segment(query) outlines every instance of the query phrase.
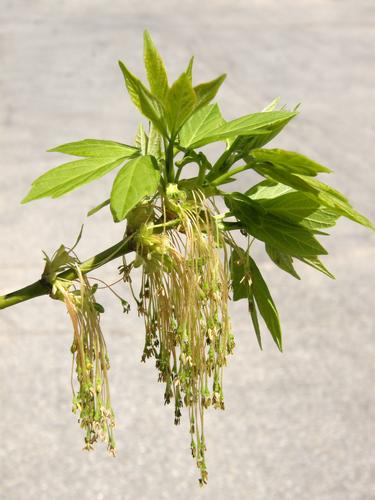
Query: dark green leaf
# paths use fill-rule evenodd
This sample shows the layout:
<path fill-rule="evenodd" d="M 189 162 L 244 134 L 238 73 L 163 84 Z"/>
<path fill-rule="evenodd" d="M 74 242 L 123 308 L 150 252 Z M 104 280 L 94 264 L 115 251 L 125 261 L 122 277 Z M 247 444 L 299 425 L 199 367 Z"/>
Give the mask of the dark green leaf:
<path fill-rule="evenodd" d="M 269 181 L 263 181 L 252 188 L 246 194 L 254 200 L 258 201 L 266 211 L 283 219 L 302 226 L 312 231 L 334 226 L 339 216 L 336 212 L 321 205 L 318 200 L 313 198 L 307 193 L 295 190 L 291 187 Z"/>
<path fill-rule="evenodd" d="M 258 318 L 256 306 L 254 296 L 253 287 L 251 284 L 250 288 L 248 300 L 248 305 L 250 316 L 252 320 L 253 325 L 256 336 L 260 349 L 262 349 L 262 344 L 260 328 Z"/>
<path fill-rule="evenodd" d="M 158 188 L 160 176 L 160 172 L 156 169 L 154 159 L 150 156 L 141 156 L 139 158 L 129 161 L 119 172 L 114 182 L 111 193 L 111 199 L 110 204 L 113 217 L 116 223 L 123 220 L 132 208 L 136 205 L 146 196 L 150 196 L 154 194 Z"/>
<path fill-rule="evenodd" d="M 294 277 L 300 280 L 300 277 L 294 268 L 293 263 L 293 258 L 289 255 L 282 252 L 277 248 L 267 244 L 265 246 L 267 253 L 273 262 L 281 269 L 290 274 Z"/>
<path fill-rule="evenodd" d="M 268 288 L 254 260 L 248 255 L 254 297 L 260 313 L 264 320 L 279 350 L 282 351 L 282 334 L 278 312 L 275 304 L 271 296 Z"/>
<path fill-rule="evenodd" d="M 95 310 L 100 314 L 104 313 L 105 311 L 104 307 L 100 304 L 95 302 L 94 305 Z"/>
<path fill-rule="evenodd" d="M 114 160 L 111 158 L 87 158 L 63 164 L 47 172 L 35 180 L 32 184 L 31 190 L 28 194 L 21 202 L 24 203 L 45 197 L 57 198 L 79 187 L 103 176 L 124 162 L 122 158 Z"/>
<path fill-rule="evenodd" d="M 66 154 L 82 157 L 109 158 L 115 159 L 122 158 L 128 158 L 136 156 L 140 153 L 138 149 L 128 145 L 108 140 L 84 139 L 84 140 L 61 145 L 51 149 L 47 152 L 60 152 Z"/>
<path fill-rule="evenodd" d="M 233 300 L 236 301 L 242 299 L 247 299 L 248 301 L 249 312 L 251 317 L 258 343 L 261 349 L 262 349 L 261 335 L 254 298 L 253 289 L 251 283 L 251 278 L 249 260 L 247 254 L 241 249 L 237 247 L 232 251 L 230 261 L 231 281 L 233 292 Z"/>
<path fill-rule="evenodd" d="M 309 193 L 310 197 L 315 200 L 320 204 L 333 210 L 339 216 L 344 216 L 375 231 L 375 226 L 365 217 L 353 208 L 345 197 L 338 191 L 310 176 L 301 175 L 291 172 L 283 166 L 279 165 L 274 165 L 270 163 L 256 163 L 252 166 L 259 174 L 269 179 L 292 187 L 297 190 Z"/>
<path fill-rule="evenodd" d="M 237 301 L 249 297 L 251 280 L 250 269 L 246 267 L 247 263 L 248 263 L 246 254 L 240 249 L 238 248 L 233 250 L 231 254 L 230 261 L 231 280 L 233 292 L 233 301 Z"/>
<path fill-rule="evenodd" d="M 326 254 L 326 251 L 314 237 L 312 233 L 301 226 L 290 223 L 270 214 L 266 213 L 261 204 L 240 193 L 232 193 L 225 197 L 225 201 L 232 214 L 243 224 L 243 228 L 250 234 L 256 238 L 278 248 L 285 253 L 294 256 L 308 256 L 322 254 Z"/>
<path fill-rule="evenodd" d="M 164 63 L 147 30 L 144 33 L 144 59 L 148 80 L 150 85 L 151 93 L 161 100 L 163 102 L 168 91 L 168 79 Z"/>

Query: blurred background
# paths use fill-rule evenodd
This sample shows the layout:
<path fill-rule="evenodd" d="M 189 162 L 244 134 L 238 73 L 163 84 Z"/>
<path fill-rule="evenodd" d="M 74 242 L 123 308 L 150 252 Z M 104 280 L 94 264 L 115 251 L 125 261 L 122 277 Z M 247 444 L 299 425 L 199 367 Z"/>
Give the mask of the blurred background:
<path fill-rule="evenodd" d="M 154 363 L 140 364 L 144 329 L 134 310 L 124 317 L 117 302 L 105 294 L 100 299 L 107 309 L 102 321 L 112 362 L 110 377 L 117 425 L 118 458 L 110 458 L 100 444 L 93 453 L 82 452 L 83 435 L 71 410 L 70 369 L 71 328 L 62 304 L 43 297 L 0 312 L 0 500 L 136 499 L 365 500 L 375 499 L 374 309 L 375 235 L 344 219 L 333 231 L 335 236 L 323 240 L 330 254 L 324 261 L 337 279 L 331 280 L 311 269 L 298 267 L 303 279 L 299 282 L 273 266 L 259 247 L 255 252 L 280 312 L 283 325 L 285 352 L 280 354 L 264 332 L 265 350 L 260 353 L 244 304 L 238 302 L 231 308 L 237 348 L 225 373 L 226 412 L 209 410 L 206 425 L 209 484 L 204 490 L 197 487 L 198 472 L 190 455 L 187 419 L 178 427 L 173 426 L 173 408 L 163 406 L 163 386 L 157 383 Z M 41 200 L 22 207 L 19 203 L 35 177 L 68 158 L 44 151 L 59 144 L 88 137 L 132 142 L 140 115 L 128 99 L 116 60 L 123 59 L 136 74 L 142 75 L 142 30 L 148 27 L 165 60 L 172 79 L 177 77 L 194 53 L 196 84 L 226 72 L 229 76 L 218 96 L 224 116 L 228 119 L 260 110 L 277 96 L 290 107 L 302 101 L 301 113 L 272 144 L 301 152 L 332 168 L 336 173 L 327 181 L 344 192 L 358 209 L 375 221 L 373 156 L 375 84 L 374 55 L 375 33 L 375 3 L 371 0 L 256 0 L 174 1 L 90 0 L 2 0 L 0 16 L 0 263 L 0 293 L 11 291 L 38 279 L 43 269 L 42 249 L 51 254 L 61 243 L 72 245 L 83 221 L 86 225 L 78 251 L 82 260 L 121 239 L 123 227 L 112 224 L 108 210 L 86 220 L 86 211 L 106 198 L 112 181 L 111 175 L 58 200 Z M 109 281 L 116 279 L 116 265 L 109 265 L 94 274 Z"/>

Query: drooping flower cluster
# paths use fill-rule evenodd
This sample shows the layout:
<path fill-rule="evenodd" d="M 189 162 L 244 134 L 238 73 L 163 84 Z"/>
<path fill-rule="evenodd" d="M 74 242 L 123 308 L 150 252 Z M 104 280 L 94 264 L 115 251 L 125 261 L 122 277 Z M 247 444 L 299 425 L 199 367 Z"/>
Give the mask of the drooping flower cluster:
<path fill-rule="evenodd" d="M 159 208 L 164 222 L 159 227 L 147 222 L 141 227 L 136 238 L 137 246 L 137 260 L 142 262 L 143 270 L 139 309 L 145 321 L 145 343 L 142 361 L 154 356 L 159 374 L 159 381 L 165 383 L 164 401 L 168 405 L 173 397 L 175 408 L 175 424 L 179 424 L 183 405 L 188 408 L 190 422 L 191 450 L 201 474 L 200 483 L 207 483 L 207 472 L 205 460 L 204 410 L 211 406 L 224 410 L 223 379 L 223 368 L 226 364 L 227 355 L 233 352 L 234 344 L 228 311 L 229 287 L 229 273 L 226 244 L 213 213 L 201 191 L 191 191 L 189 199 L 173 185 L 168 187 L 167 194 Z M 157 230 L 162 226 L 162 231 Z"/>
<path fill-rule="evenodd" d="M 111 404 L 108 376 L 109 360 L 105 342 L 100 325 L 100 316 L 94 294 L 96 289 L 91 286 L 86 276 L 82 274 L 78 265 L 75 265 L 78 281 L 63 280 L 57 280 L 54 284 L 53 290 L 55 297 L 63 300 L 65 304 L 73 326 L 73 339 L 71 350 L 73 355 L 72 368 L 73 412 L 78 413 L 80 425 L 85 430 L 85 444 L 84 449 L 89 450 L 93 449 L 93 445 L 99 440 L 105 442 L 110 453 L 115 456 L 116 450 L 113 432 L 115 422 L 114 414 Z M 78 390 L 75 389 L 74 376 L 74 365 L 78 384 Z"/>

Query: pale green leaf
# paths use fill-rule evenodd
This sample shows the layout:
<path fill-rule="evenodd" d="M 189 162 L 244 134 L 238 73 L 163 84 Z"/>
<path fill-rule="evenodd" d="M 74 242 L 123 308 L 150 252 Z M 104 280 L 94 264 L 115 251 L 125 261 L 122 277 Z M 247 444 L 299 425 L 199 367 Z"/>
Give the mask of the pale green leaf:
<path fill-rule="evenodd" d="M 272 128 L 278 125 L 284 125 L 294 117 L 296 113 L 284 111 L 273 111 L 271 112 L 257 113 L 245 116 L 225 123 L 209 133 L 206 136 L 195 142 L 191 146 L 192 148 L 196 148 L 212 142 L 225 140 L 232 137 L 241 136 L 249 136 L 269 133 Z"/>
<path fill-rule="evenodd" d="M 153 156 L 158 159 L 160 159 L 162 155 L 162 139 L 161 135 L 158 130 L 157 130 L 153 124 L 151 124 L 150 128 L 148 144 L 147 149 L 147 153 L 152 156 Z"/>
<path fill-rule="evenodd" d="M 197 99 L 197 109 L 202 107 L 209 103 L 216 95 L 219 89 L 226 78 L 226 74 L 222 74 L 217 78 L 208 82 L 200 84 L 194 87 L 194 91 L 196 95 Z"/>
<path fill-rule="evenodd" d="M 144 59 L 147 76 L 150 85 L 151 93 L 161 100 L 163 102 L 168 91 L 168 78 L 164 63 L 157 49 L 154 44 L 148 31 L 144 31 Z"/>
<path fill-rule="evenodd" d="M 116 177 L 112 187 L 110 204 L 113 217 L 116 223 L 123 220 L 132 208 L 136 206 L 145 196 L 151 196 L 157 191 L 160 177 L 160 173 L 155 166 L 155 162 L 151 156 L 141 156 L 141 157 L 131 160 L 121 169 Z"/>
<path fill-rule="evenodd" d="M 280 97 L 278 97 L 271 101 L 264 109 L 263 107 L 262 112 L 267 112 L 276 110 L 277 107 L 280 101 Z"/>
<path fill-rule="evenodd" d="M 103 176 L 124 162 L 123 158 L 113 160 L 113 158 L 86 158 L 84 159 L 76 160 L 59 166 L 47 172 L 38 178 L 33 182 L 29 193 L 21 202 L 26 203 L 30 201 L 46 197 L 57 198 L 83 185 L 93 181 Z"/>
<path fill-rule="evenodd" d="M 166 119 L 171 136 L 178 132 L 178 131 L 183 124 L 190 116 L 196 105 L 196 97 L 189 78 L 186 73 L 182 73 L 180 77 L 176 80 L 167 93 L 165 109 L 166 109 Z"/>
<path fill-rule="evenodd" d="M 279 149 L 257 149 L 252 151 L 252 156 L 258 161 L 271 163 L 272 164 L 284 168 L 293 173 L 311 176 L 315 176 L 319 173 L 323 172 L 326 173 L 331 173 L 330 169 L 317 163 L 305 156 L 298 153 Z"/>
<path fill-rule="evenodd" d="M 188 149 L 196 142 L 205 137 L 225 122 L 220 112 L 220 110 L 217 104 L 211 105 L 210 103 L 194 113 L 185 123 L 181 129 L 179 135 L 181 146 Z"/>
<path fill-rule="evenodd" d="M 89 217 L 93 215 L 99 211 L 103 208 L 109 205 L 110 203 L 110 199 L 108 199 L 104 201 L 91 209 L 89 211 L 87 214 L 88 218 Z"/>
<path fill-rule="evenodd" d="M 136 145 L 139 149 L 142 155 L 146 155 L 147 154 L 148 144 L 148 138 L 146 133 L 142 124 L 140 123 L 138 126 L 135 142 Z"/>
<path fill-rule="evenodd" d="M 185 72 L 191 84 L 192 84 L 192 75 L 194 59 L 194 56 L 192 56 L 189 61 L 187 68 Z"/>
<path fill-rule="evenodd" d="M 120 158 L 127 158 L 134 157 L 139 153 L 138 149 L 128 145 L 108 140 L 86 139 L 83 140 L 69 143 L 58 146 L 48 150 L 48 152 L 57 152 L 82 157 L 111 158 L 115 159 Z"/>
<path fill-rule="evenodd" d="M 162 105 L 155 96 L 152 95 L 139 79 L 132 74 L 120 60 L 119 64 L 125 80 L 125 84 L 128 90 L 130 96 L 134 104 L 136 105 L 143 115 L 150 119 L 162 134 L 166 136 L 167 132 L 162 118 L 163 112 Z"/>

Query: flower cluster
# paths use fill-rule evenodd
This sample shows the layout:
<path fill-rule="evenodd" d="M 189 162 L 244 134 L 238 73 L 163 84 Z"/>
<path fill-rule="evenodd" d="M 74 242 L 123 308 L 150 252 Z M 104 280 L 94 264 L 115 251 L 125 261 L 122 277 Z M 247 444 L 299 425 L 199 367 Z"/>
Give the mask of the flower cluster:
<path fill-rule="evenodd" d="M 222 377 L 227 355 L 233 353 L 234 343 L 228 311 L 229 287 L 229 273 L 226 245 L 213 214 L 201 192 L 192 192 L 189 200 L 184 193 L 171 186 L 162 202 L 160 210 L 165 216 L 162 232 L 152 223 L 145 224 L 137 233 L 137 260 L 143 262 L 143 271 L 139 310 L 145 320 L 145 344 L 142 359 L 154 357 L 159 374 L 158 379 L 165 384 L 164 400 L 166 405 L 174 398 L 175 414 L 175 425 L 180 423 L 182 406 L 188 407 L 190 421 L 191 450 L 201 474 L 200 483 L 207 483 L 207 470 L 205 461 L 204 410 L 211 406 L 224 410 L 224 399 Z"/>
<path fill-rule="evenodd" d="M 75 266 L 78 278 L 78 287 L 76 281 L 64 280 L 56 280 L 53 287 L 54 296 L 64 301 L 73 326 L 73 339 L 71 350 L 73 357 L 72 370 L 73 412 L 78 413 L 80 425 L 85 431 L 85 444 L 84 449 L 89 450 L 93 449 L 93 445 L 99 440 L 107 443 L 108 451 L 114 456 L 116 452 L 116 448 L 113 433 L 115 422 L 114 414 L 111 404 L 108 378 L 109 360 L 105 342 L 100 325 L 100 307 L 95 300 L 95 286 L 91 286 L 86 276 L 82 274 L 78 265 Z M 78 383 L 78 391 L 75 390 L 73 378 L 74 366 Z"/>

